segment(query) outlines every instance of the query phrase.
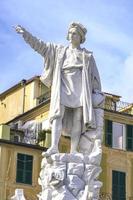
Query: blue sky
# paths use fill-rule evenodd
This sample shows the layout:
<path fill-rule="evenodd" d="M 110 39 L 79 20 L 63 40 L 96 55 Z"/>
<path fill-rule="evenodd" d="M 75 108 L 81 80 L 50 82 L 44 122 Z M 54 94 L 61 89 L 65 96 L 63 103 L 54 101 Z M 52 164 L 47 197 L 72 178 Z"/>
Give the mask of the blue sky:
<path fill-rule="evenodd" d="M 133 0 L 90 0 L 23 0 L 0 0 L 0 72 L 1 76 L 0 81 L 0 93 L 1 93 L 23 79 L 28 79 L 36 75 L 41 75 L 43 68 L 43 58 L 31 49 L 15 31 L 13 30 L 12 25 L 20 24 L 34 35 L 43 40 L 49 42 L 59 43 L 67 45 L 66 35 L 68 26 L 72 21 L 79 21 L 88 29 L 86 42 L 82 45 L 86 48 L 93 51 L 100 74 L 101 78 L 103 91 L 116 94 L 122 96 L 122 100 L 130 102 L 133 102 L 133 50 L 133 11 L 132 13 L 133 4 Z"/>

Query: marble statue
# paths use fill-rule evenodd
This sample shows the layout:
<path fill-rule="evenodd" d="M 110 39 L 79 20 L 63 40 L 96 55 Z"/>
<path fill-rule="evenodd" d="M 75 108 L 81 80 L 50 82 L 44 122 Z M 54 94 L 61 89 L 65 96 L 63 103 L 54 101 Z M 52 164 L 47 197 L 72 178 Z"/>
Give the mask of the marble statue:
<path fill-rule="evenodd" d="M 43 83 L 48 87 L 51 88 L 51 98 L 49 116 L 52 132 L 52 136 L 51 147 L 45 152 L 43 154 L 42 166 L 39 181 L 40 185 L 42 185 L 42 192 L 39 196 L 39 200 L 55 200 L 59 199 L 62 200 L 69 199 L 74 200 L 78 199 L 79 200 L 98 199 L 99 190 L 102 184 L 102 183 L 96 179 L 101 171 L 100 164 L 102 151 L 101 148 L 103 121 L 103 111 L 102 107 L 104 102 L 104 96 L 101 90 L 101 83 L 97 67 L 92 52 L 86 49 L 81 47 L 81 44 L 85 42 L 87 30 L 80 22 L 72 22 L 68 28 L 67 39 L 69 43 L 68 47 L 51 43 L 47 43 L 36 38 L 24 28 L 19 25 L 15 27 L 16 32 L 22 35 L 22 36 L 27 43 L 44 58 L 44 70 L 40 78 Z M 71 137 L 71 145 L 70 154 L 59 154 L 58 145 L 61 134 L 66 135 Z"/>
<path fill-rule="evenodd" d="M 49 117 L 52 128 L 52 144 L 50 148 L 47 153 L 48 154 L 58 153 L 58 144 L 61 132 L 65 135 L 71 135 L 71 153 L 76 152 L 81 134 L 85 132 L 90 129 L 96 129 L 96 122 L 95 118 L 94 109 L 100 107 L 103 102 L 104 97 L 101 91 L 101 85 L 99 75 L 92 52 L 85 49 L 79 45 L 85 41 L 85 37 L 87 30 L 82 24 L 74 22 L 70 24 L 68 31 L 67 38 L 70 43 L 68 47 L 63 46 L 50 43 L 46 43 L 40 40 L 33 36 L 26 30 L 22 27 L 18 25 L 16 28 L 16 31 L 21 34 L 26 42 L 36 51 L 44 58 L 45 64 L 44 71 L 41 77 L 41 80 L 46 86 L 51 87 L 51 95 L 50 112 Z"/>

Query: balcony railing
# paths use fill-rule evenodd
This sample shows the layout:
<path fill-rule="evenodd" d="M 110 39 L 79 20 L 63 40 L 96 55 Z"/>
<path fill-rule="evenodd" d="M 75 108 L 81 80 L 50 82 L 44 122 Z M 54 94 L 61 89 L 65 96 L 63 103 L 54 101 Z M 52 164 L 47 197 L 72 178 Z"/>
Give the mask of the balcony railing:
<path fill-rule="evenodd" d="M 121 113 L 125 113 L 128 114 L 133 115 L 133 104 L 121 101 L 115 102 L 114 101 L 109 99 L 110 100 L 106 99 L 104 106 L 104 109 L 112 111 L 116 111 Z M 40 104 L 44 102 L 45 101 L 50 99 L 50 91 L 47 92 L 37 98 L 38 100 L 38 104 Z"/>
<path fill-rule="evenodd" d="M 115 102 L 114 102 L 110 100 L 107 100 L 107 98 L 104 105 L 104 109 L 112 111 L 116 111 L 121 113 L 125 113 L 128 114 L 133 115 L 133 104 L 121 101 Z"/>
<path fill-rule="evenodd" d="M 50 99 L 50 91 L 47 92 L 37 98 L 38 100 L 38 104 L 40 104 L 44 102 L 45 102 L 45 101 Z"/>

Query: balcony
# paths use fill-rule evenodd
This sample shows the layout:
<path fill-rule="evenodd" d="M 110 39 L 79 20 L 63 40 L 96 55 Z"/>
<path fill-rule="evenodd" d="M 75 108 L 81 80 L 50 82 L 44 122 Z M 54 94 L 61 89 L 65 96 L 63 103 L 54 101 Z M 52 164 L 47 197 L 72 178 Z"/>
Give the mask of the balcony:
<path fill-rule="evenodd" d="M 116 102 L 110 99 L 105 98 L 107 99 L 105 101 L 104 108 L 105 110 L 114 111 L 121 113 L 130 114 L 128 115 L 133 115 L 133 104 L 131 103 L 124 102 L 122 101 L 118 101 Z"/>
<path fill-rule="evenodd" d="M 23 142 L 24 136 L 24 132 L 22 130 L 14 129 L 10 129 L 10 141 L 15 142 Z"/>
<path fill-rule="evenodd" d="M 104 108 L 105 110 L 114 111 L 127 114 L 132 115 L 133 115 L 133 103 L 129 103 L 121 101 L 115 101 L 112 99 L 108 98 L 107 97 L 105 101 Z M 48 100 L 50 100 L 50 91 L 47 92 L 37 98 L 38 102 L 38 104 L 40 104 Z"/>
<path fill-rule="evenodd" d="M 52 92 L 49 91 L 45 93 L 37 98 L 38 102 L 38 104 L 40 104 L 48 100 L 50 100 L 50 93 Z"/>

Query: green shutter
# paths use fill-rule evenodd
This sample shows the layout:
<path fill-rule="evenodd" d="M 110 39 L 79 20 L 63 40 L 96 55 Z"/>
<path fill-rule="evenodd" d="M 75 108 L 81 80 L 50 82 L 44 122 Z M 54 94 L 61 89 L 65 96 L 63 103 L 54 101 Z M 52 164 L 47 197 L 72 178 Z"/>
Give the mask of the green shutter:
<path fill-rule="evenodd" d="M 126 181 L 125 183 L 126 179 L 126 174 L 124 172 L 116 171 L 113 170 L 112 173 L 112 199 L 115 200 L 126 200 Z"/>
<path fill-rule="evenodd" d="M 131 125 L 126 125 L 126 149 L 129 151 L 133 151 L 133 126 Z"/>
<path fill-rule="evenodd" d="M 33 160 L 33 156 L 29 155 L 23 154 L 18 153 L 17 158 L 17 166 L 16 181 L 17 183 L 32 184 L 32 174 Z"/>
<path fill-rule="evenodd" d="M 108 120 L 105 120 L 105 145 L 111 147 L 112 147 L 112 121 Z"/>

